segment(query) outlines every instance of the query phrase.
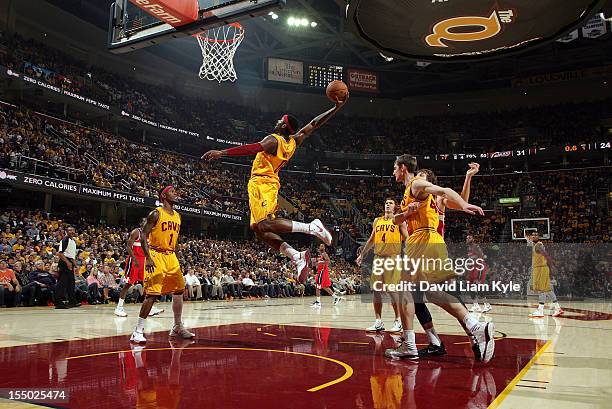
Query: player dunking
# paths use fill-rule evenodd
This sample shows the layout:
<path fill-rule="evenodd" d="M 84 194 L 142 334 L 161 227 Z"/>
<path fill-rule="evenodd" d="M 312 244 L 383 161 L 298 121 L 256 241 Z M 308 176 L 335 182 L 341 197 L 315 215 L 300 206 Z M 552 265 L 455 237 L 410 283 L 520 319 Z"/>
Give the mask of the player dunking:
<path fill-rule="evenodd" d="M 175 250 L 178 242 L 181 224 L 181 215 L 174 210 L 174 204 L 178 198 L 174 187 L 170 185 L 160 191 L 159 196 L 162 205 L 149 213 L 140 234 L 140 242 L 145 258 L 145 279 L 144 283 L 145 299 L 141 307 L 138 323 L 130 339 L 132 342 L 139 343 L 147 342 L 144 336 L 145 321 L 155 302 L 160 296 L 172 293 L 172 307 L 174 315 L 174 325 L 169 335 L 173 337 L 191 338 L 196 335 L 184 328 L 182 323 L 183 293 L 185 289 L 185 282 Z"/>
<path fill-rule="evenodd" d="M 538 309 L 530 314 L 530 318 L 540 318 L 544 317 L 544 308 L 547 297 L 550 299 L 554 309 L 552 316 L 557 318 L 565 313 L 560 306 L 551 285 L 550 274 L 550 269 L 554 264 L 553 260 L 547 252 L 543 244 L 539 239 L 539 234 L 537 230 L 529 236 L 525 231 L 525 237 L 528 243 L 532 248 L 531 289 L 538 294 L 539 302 Z"/>
<path fill-rule="evenodd" d="M 361 253 L 356 260 L 357 265 L 361 265 L 363 258 L 372 247 L 374 247 L 375 259 L 373 265 L 384 264 L 384 259 L 390 258 L 394 259 L 401 254 L 401 248 L 402 244 L 408 237 L 408 233 L 405 222 L 397 226 L 393 222 L 393 218 L 396 206 L 395 200 L 391 198 L 387 198 L 384 204 L 384 215 L 375 219 L 372 228 L 372 232 Z M 375 315 L 375 322 L 373 326 L 367 328 L 366 331 L 384 331 L 385 329 L 382 319 L 382 293 L 372 288 L 373 292 L 373 303 Z M 395 313 L 395 320 L 390 332 L 401 332 L 402 328 L 398 300 L 395 293 L 388 293 L 392 300 L 392 306 Z M 392 271 L 384 271 L 382 277 L 382 282 L 387 285 L 400 283 L 401 273 L 397 268 Z M 374 285 L 375 280 L 380 281 L 381 276 L 371 273 L 372 285 Z"/>
<path fill-rule="evenodd" d="M 279 172 L 284 165 L 289 161 L 303 141 L 331 118 L 345 105 L 349 98 L 348 93 L 344 101 L 337 100 L 334 107 L 314 118 L 309 124 L 298 130 L 299 125 L 296 117 L 286 114 L 278 121 L 272 133 L 257 143 L 249 144 L 222 150 L 211 150 L 202 155 L 203 160 L 211 161 L 226 156 L 243 156 L 256 155 L 252 165 L 251 176 L 248 185 L 248 189 L 250 213 L 250 227 L 255 233 L 258 239 L 266 243 L 272 248 L 289 257 L 298 270 L 298 282 L 304 282 L 310 270 L 309 265 L 310 254 L 308 250 L 299 252 L 282 239 L 278 234 L 295 232 L 308 234 L 319 238 L 327 245 L 331 245 L 332 237 L 330 232 L 325 228 L 320 220 L 316 219 L 309 223 L 302 223 L 276 217 L 280 185 Z"/>
<path fill-rule="evenodd" d="M 329 272 L 330 258 L 326 251 L 324 244 L 319 244 L 319 254 L 316 260 L 317 270 L 315 279 L 316 299 L 311 306 L 314 308 L 321 308 L 320 294 L 321 290 L 326 292 L 333 297 L 333 302 L 335 306 L 340 299 L 339 294 L 332 290 L 332 285 Z"/>
<path fill-rule="evenodd" d="M 403 277 L 407 281 L 413 281 L 417 286 L 421 283 L 440 284 L 454 279 L 455 272 L 440 267 L 436 260 L 448 260 L 448 254 L 444 240 L 437 230 L 439 222 L 435 196 L 439 196 L 447 200 L 448 207 L 472 214 L 484 214 L 481 208 L 470 204 L 461 198 L 459 194 L 450 189 L 437 186 L 417 176 L 417 159 L 411 155 L 401 155 L 396 160 L 394 166 L 394 174 L 396 181 L 404 183 L 406 187 L 401 206 L 402 213 L 393 216 L 395 224 L 407 223 L 410 234 L 406 244 L 406 258 L 414 262 L 420 259 L 424 262 Z M 476 338 L 475 359 L 485 362 L 490 361 L 494 353 L 494 323 L 481 323 L 471 315 L 457 297 L 449 292 L 435 291 L 427 291 L 428 299 L 444 309 L 458 320 L 464 322 L 470 334 Z M 386 357 L 397 358 L 418 359 L 413 327 L 414 307 L 411 292 L 403 292 L 400 313 L 404 330 L 404 336 L 397 348 L 385 350 Z M 422 202 L 415 213 L 410 211 L 410 203 Z"/>
<path fill-rule="evenodd" d="M 145 256 L 141 246 L 140 240 L 141 230 L 146 222 L 146 218 L 143 218 L 139 228 L 133 229 L 130 233 L 127 243 L 127 248 L 128 256 L 125 262 L 125 283 L 120 293 L 118 302 L 114 314 L 120 317 L 127 317 L 127 313 L 124 308 L 125 299 L 131 287 L 137 283 L 144 281 L 144 276 Z M 158 315 L 164 311 L 153 306 L 148 316 Z"/>

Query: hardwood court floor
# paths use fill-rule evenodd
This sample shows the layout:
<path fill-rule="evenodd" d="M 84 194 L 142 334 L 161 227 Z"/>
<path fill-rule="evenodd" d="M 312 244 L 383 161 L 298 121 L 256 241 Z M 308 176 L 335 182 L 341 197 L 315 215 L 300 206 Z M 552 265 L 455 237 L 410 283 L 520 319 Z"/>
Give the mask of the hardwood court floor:
<path fill-rule="evenodd" d="M 612 312 L 609 304 L 583 303 L 564 306 L 567 312 L 563 318 L 528 319 L 528 305 L 508 304 L 494 305 L 494 310 L 480 318 L 495 321 L 497 332 L 496 358 L 487 366 L 474 361 L 467 339 L 455 321 L 435 306 L 431 307 L 437 329 L 448 349 L 448 356 L 413 363 L 389 361 L 382 356 L 384 349 L 395 344 L 392 334 L 366 334 L 363 328 L 372 324 L 372 307 L 357 297 L 349 297 L 337 306 L 332 306 L 329 298 L 323 298 L 323 309 L 317 310 L 308 307 L 313 298 L 262 301 L 194 302 L 185 304 L 184 321 L 197 335 L 193 342 L 168 341 L 167 332 L 173 322 L 170 304 L 162 304 L 167 310 L 160 317 L 147 319 L 148 342 L 145 348 L 131 347 L 128 338 L 135 323 L 139 305 L 127 307 L 129 318 L 114 317 L 113 306 L 89 306 L 68 310 L 41 308 L 0 309 L 0 388 L 66 388 L 69 396 L 68 402 L 44 403 L 45 406 L 78 408 L 191 407 L 222 408 L 528 408 L 610 408 L 612 385 Z M 33 407 L 28 404 L 0 400 L 0 408 Z M 391 309 L 385 306 L 384 317 L 389 327 L 393 320 Z M 416 343 L 427 344 L 426 335 L 419 333 Z"/>

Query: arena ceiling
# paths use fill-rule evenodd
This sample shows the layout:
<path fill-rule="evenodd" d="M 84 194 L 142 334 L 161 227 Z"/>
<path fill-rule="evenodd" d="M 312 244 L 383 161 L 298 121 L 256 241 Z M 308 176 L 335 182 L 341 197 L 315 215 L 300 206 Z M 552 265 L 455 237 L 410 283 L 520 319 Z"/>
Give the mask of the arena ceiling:
<path fill-rule="evenodd" d="M 244 21 L 246 36 L 235 57 L 235 64 L 240 80 L 245 83 L 254 83 L 261 81 L 265 58 L 275 57 L 338 65 L 380 72 L 381 89 L 387 97 L 398 97 L 426 93 L 447 92 L 503 86 L 513 78 L 541 73 L 612 64 L 612 38 L 610 34 L 599 39 L 589 40 L 579 39 L 569 43 L 555 42 L 525 53 L 490 61 L 446 64 L 434 63 L 425 67 L 419 67 L 415 61 L 397 60 L 389 62 L 382 58 L 377 51 L 369 47 L 353 34 L 345 22 L 346 1 L 342 0 L 288 0 L 288 7 L 278 12 L 281 18 L 274 20 L 267 16 Z M 147 48 L 145 52 L 151 52 L 197 73 L 201 61 L 200 49 L 194 39 L 186 38 Z M 80 0 L 46 0 L 50 3 L 107 31 L 109 7 L 112 1 Z M 291 15 L 305 16 L 318 23 L 317 28 L 291 29 L 285 24 L 286 18 Z M 607 16 L 612 16 L 612 0 L 608 0 L 605 11 Z"/>

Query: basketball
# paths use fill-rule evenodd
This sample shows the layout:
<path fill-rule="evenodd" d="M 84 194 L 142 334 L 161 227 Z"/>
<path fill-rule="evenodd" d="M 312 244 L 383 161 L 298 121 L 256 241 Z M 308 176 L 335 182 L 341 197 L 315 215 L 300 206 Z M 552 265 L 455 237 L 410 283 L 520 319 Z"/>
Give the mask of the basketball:
<path fill-rule="evenodd" d="M 343 101 L 346 97 L 348 93 L 348 87 L 343 81 L 339 80 L 334 80 L 327 85 L 326 92 L 327 97 L 333 102 L 335 102 L 338 100 Z"/>

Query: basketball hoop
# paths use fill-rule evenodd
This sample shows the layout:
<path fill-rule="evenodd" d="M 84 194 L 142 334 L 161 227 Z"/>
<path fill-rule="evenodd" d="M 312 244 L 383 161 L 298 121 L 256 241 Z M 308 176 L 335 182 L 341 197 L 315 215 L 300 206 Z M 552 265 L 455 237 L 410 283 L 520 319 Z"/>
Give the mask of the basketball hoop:
<path fill-rule="evenodd" d="M 232 23 L 224 26 L 211 28 L 204 32 L 194 35 L 197 39 L 201 49 L 203 61 L 199 71 L 199 75 L 200 79 L 215 80 L 219 82 L 228 81 L 233 82 L 238 78 L 234 68 L 233 59 L 236 50 L 241 43 L 244 37 L 244 29 L 240 23 Z"/>

